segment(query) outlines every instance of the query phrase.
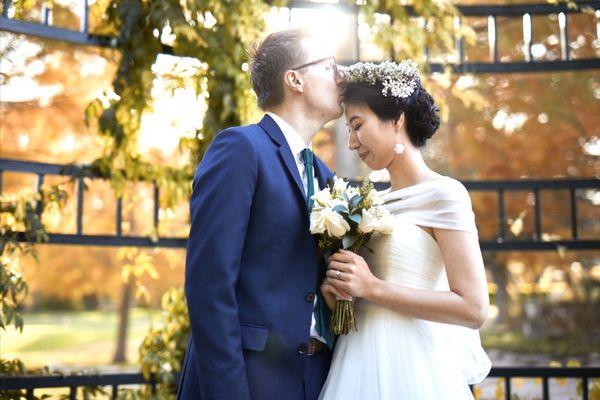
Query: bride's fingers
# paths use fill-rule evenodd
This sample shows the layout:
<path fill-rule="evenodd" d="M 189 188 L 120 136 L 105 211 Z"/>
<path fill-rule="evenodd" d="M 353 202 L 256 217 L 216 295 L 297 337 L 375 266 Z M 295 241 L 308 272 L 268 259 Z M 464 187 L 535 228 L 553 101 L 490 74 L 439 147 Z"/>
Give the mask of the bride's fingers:
<path fill-rule="evenodd" d="M 344 272 L 351 272 L 351 266 L 347 264 L 341 262 L 335 261 L 331 261 L 328 265 L 328 270 L 338 270 Z"/>
<path fill-rule="evenodd" d="M 336 261 L 344 263 L 348 263 L 352 261 L 352 254 L 354 253 L 350 253 L 342 252 L 341 251 L 335 253 L 330 256 L 328 260 L 329 262 L 334 261 Z"/>
<path fill-rule="evenodd" d="M 342 290 L 340 290 L 331 285 L 330 284 L 331 289 L 331 293 L 333 293 L 337 298 L 345 300 L 352 300 L 352 296 L 351 296 Z"/>

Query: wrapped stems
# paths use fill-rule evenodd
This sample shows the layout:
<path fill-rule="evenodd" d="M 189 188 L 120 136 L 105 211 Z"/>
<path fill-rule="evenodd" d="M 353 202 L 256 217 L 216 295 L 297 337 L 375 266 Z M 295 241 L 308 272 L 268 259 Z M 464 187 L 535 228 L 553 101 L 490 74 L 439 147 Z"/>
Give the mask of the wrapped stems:
<path fill-rule="evenodd" d="M 353 300 L 338 299 L 336 302 L 336 306 L 330 321 L 330 329 L 332 333 L 336 335 L 347 334 L 353 331 L 357 331 L 357 328 L 354 313 L 353 304 Z M 368 235 L 360 235 L 354 244 L 348 249 L 353 252 L 358 253 L 365 240 Z"/>

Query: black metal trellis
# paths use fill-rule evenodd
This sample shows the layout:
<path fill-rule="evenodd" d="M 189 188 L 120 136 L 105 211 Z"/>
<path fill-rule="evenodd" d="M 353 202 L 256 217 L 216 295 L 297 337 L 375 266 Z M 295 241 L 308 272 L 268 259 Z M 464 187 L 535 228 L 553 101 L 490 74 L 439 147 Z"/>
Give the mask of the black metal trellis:
<path fill-rule="evenodd" d="M 470 192 L 480 192 L 497 193 L 497 211 L 499 230 L 495 240 L 482 240 L 480 243 L 482 250 L 497 251 L 530 250 L 555 250 L 559 248 L 578 250 L 600 249 L 600 237 L 589 239 L 580 239 L 577 212 L 576 190 L 600 190 L 600 179 L 568 179 L 563 180 L 471 181 L 462 182 Z M 84 188 L 82 169 L 74 166 L 30 162 L 6 159 L 0 159 L 0 192 L 3 173 L 15 172 L 34 174 L 38 176 L 37 185 L 39 191 L 47 175 L 56 175 L 69 176 L 77 180 L 77 228 L 75 234 L 67 234 L 49 233 L 50 243 L 58 244 L 116 246 L 166 247 L 185 248 L 186 239 L 173 237 L 155 238 L 122 235 L 122 199 L 117 201 L 115 235 L 90 235 L 84 234 L 83 220 Z M 542 235 L 541 191 L 568 191 L 570 203 L 569 214 L 571 237 L 563 240 L 544 241 Z M 509 238 L 506 233 L 507 222 L 505 200 L 506 192 L 533 192 L 535 201 L 533 205 L 535 230 L 534 237 L 517 240 Z M 153 223 L 156 230 L 159 222 L 159 187 L 153 182 Z M 385 188 L 386 184 L 376 184 L 379 189 Z"/>
<path fill-rule="evenodd" d="M 150 385 L 152 393 L 156 393 L 156 383 L 155 379 L 147 380 L 140 373 L 120 373 L 116 374 L 105 374 L 89 375 L 85 374 L 73 376 L 20 376 L 0 378 L 0 390 L 7 391 L 22 390 L 26 399 L 33 399 L 35 389 L 56 388 L 69 388 L 69 399 L 76 399 L 79 388 L 94 386 L 110 387 L 110 395 L 112 399 L 117 399 L 119 387 L 126 385 Z M 497 367 L 492 369 L 488 377 L 493 378 L 500 378 L 504 379 L 503 387 L 504 391 L 503 396 L 506 400 L 512 399 L 512 378 L 542 378 L 542 388 L 541 399 L 546 400 L 550 399 L 550 380 L 558 378 L 571 378 L 580 380 L 582 389 L 582 400 L 588 400 L 590 395 L 590 381 L 600 377 L 600 368 L 596 367 L 578 368 L 552 367 Z M 179 374 L 175 375 L 175 382 L 179 381 Z M 481 385 L 471 386 L 472 390 Z"/>
<path fill-rule="evenodd" d="M 586 59 L 573 59 L 569 42 L 569 16 L 582 11 L 569 9 L 566 4 L 543 4 L 457 6 L 464 17 L 487 17 L 489 58 L 488 62 L 468 62 L 464 44 L 460 39 L 456 40 L 457 63 L 450 65 L 456 73 L 504 73 L 583 70 L 600 68 L 600 56 Z M 579 250 L 600 249 L 600 238 L 584 239 L 580 238 L 577 210 L 577 190 L 600 190 L 600 180 L 593 179 L 569 180 L 471 181 L 463 182 L 468 190 L 496 193 L 498 206 L 497 211 L 499 230 L 496 240 L 480 242 L 482 249 L 493 251 L 532 250 L 555 250 L 560 247 Z M 63 165 L 26 162 L 0 158 L 0 193 L 3 173 L 19 172 L 37 175 L 37 189 L 41 188 L 47 175 L 73 176 L 77 182 L 77 221 L 75 234 L 49 234 L 51 244 L 156 247 L 185 248 L 186 238 L 154 238 L 122 235 L 122 200 L 118 199 L 114 235 L 86 235 L 83 223 L 84 183 L 80 168 Z M 89 32 L 89 8 L 87 0 L 82 0 L 82 17 L 79 31 L 52 26 L 52 11 L 43 0 L 40 23 L 17 20 L 10 17 L 11 0 L 3 0 L 3 12 L 0 18 L 0 30 L 72 43 L 117 49 L 119 45 L 117 37 L 96 35 Z M 112 387 L 112 398 L 116 398 L 120 385 L 150 385 L 154 392 L 157 384 L 152 380 L 146 381 L 141 374 L 120 373 L 103 375 L 54 376 L 0 377 L 0 391 L 23 389 L 27 398 L 33 398 L 35 389 L 61 387 L 70 389 L 70 398 L 77 398 L 78 388 L 96 385 Z M 542 399 L 550 399 L 549 379 L 567 377 L 582 379 L 583 399 L 589 399 L 589 384 L 591 379 L 600 377 L 600 368 L 551 368 L 519 367 L 515 368 L 492 368 L 490 377 L 504 378 L 504 397 L 510 400 L 512 393 L 512 378 L 521 377 L 542 378 Z M 542 218 L 540 192 L 547 190 L 567 190 L 569 194 L 569 211 L 571 238 L 557 241 L 543 241 L 541 235 Z M 528 191 L 534 193 L 534 217 L 535 233 L 534 238 L 516 241 L 507 237 L 505 200 L 507 192 Z M 549 61 L 538 61 L 533 57 L 532 50 L 534 32 L 531 15 L 558 15 L 558 29 L 561 46 L 561 60 Z M 529 28 L 523 35 L 525 44 L 524 61 L 502 62 L 498 47 L 498 20 L 504 17 L 522 18 Z M 321 4 L 303 0 L 289 0 L 289 8 L 307 8 L 332 7 L 332 4 Z M 582 1 L 577 3 L 581 7 L 589 7 L 595 10 L 596 25 L 600 26 L 600 1 Z M 159 189 L 154 182 L 154 202 L 153 217 L 154 227 L 158 227 Z M 334 6 L 356 15 L 359 7 L 343 4 Z M 446 68 L 444 64 L 430 62 L 431 72 L 438 72 Z M 164 52 L 169 53 L 173 50 L 165 46 Z M 415 14 L 411 7 L 406 7 L 409 13 Z M 457 25 L 463 24 L 463 20 L 457 19 Z M 357 60 L 343 60 L 347 64 Z"/>
<path fill-rule="evenodd" d="M 583 59 L 573 59 L 569 42 L 569 28 L 568 19 L 569 15 L 580 13 L 583 7 L 595 10 L 596 25 L 600 27 L 600 1 L 580 1 L 576 4 L 581 8 L 574 10 L 563 3 L 555 5 L 546 3 L 536 4 L 496 5 L 458 5 L 457 7 L 464 17 L 486 17 L 488 21 L 488 44 L 490 55 L 488 62 L 465 62 L 466 55 L 462 39 L 456 39 L 456 49 L 459 61 L 449 65 L 456 73 L 503 73 L 557 71 L 595 69 L 600 68 L 600 56 Z M 118 48 L 118 39 L 114 37 L 90 34 L 88 21 L 89 9 L 87 0 L 83 0 L 81 24 L 78 31 L 54 27 L 51 23 L 51 9 L 46 7 L 46 2 L 42 2 L 43 5 L 41 23 L 34 23 L 10 18 L 9 13 L 12 0 L 4 0 L 4 7 L 0 22 L 0 31 L 6 31 L 79 44 L 114 48 Z M 532 53 L 534 30 L 531 15 L 558 15 L 558 29 L 561 45 L 561 60 L 536 61 Z M 498 17 L 523 17 L 523 27 L 529 27 L 522 33 L 525 46 L 524 61 L 510 61 L 504 62 L 499 58 L 498 47 Z M 335 7 L 348 13 L 354 14 L 355 20 L 358 21 L 359 6 L 344 4 L 317 3 L 305 0 L 289 0 L 288 8 L 304 8 Z M 444 71 L 445 64 L 430 62 L 431 73 Z M 341 61 L 346 65 L 358 60 L 351 59 Z M 413 7 L 406 7 L 409 14 L 415 15 Z M 463 22 L 459 17 L 455 22 L 458 28 Z M 164 52 L 171 53 L 172 49 L 165 45 Z M 355 42 L 358 46 L 357 30 L 355 28 Z M 424 49 L 426 55 L 430 54 L 428 49 Z M 600 35 L 600 29 L 596 28 L 597 35 Z M 358 48 L 354 54 L 359 55 Z"/>

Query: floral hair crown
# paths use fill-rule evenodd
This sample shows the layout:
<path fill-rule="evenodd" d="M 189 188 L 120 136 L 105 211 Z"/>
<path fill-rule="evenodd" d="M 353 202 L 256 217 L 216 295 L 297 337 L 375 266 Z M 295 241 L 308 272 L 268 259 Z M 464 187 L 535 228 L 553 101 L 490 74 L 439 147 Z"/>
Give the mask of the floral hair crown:
<path fill-rule="evenodd" d="M 350 83 L 365 82 L 374 85 L 379 81 L 383 84 L 382 94 L 386 97 L 391 96 L 399 98 L 404 98 L 408 97 L 414 92 L 417 87 L 418 81 L 418 71 L 417 64 L 412 60 L 408 59 L 398 63 L 391 61 L 385 61 L 378 64 L 367 62 L 359 62 L 347 67 L 341 66 L 340 68 L 344 73 L 346 82 Z"/>

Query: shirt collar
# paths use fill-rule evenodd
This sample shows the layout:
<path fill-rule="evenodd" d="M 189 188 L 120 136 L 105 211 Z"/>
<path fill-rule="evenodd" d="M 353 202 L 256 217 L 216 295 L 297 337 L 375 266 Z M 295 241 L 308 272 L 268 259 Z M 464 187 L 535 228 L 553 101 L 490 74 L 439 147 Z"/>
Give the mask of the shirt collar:
<path fill-rule="evenodd" d="M 281 130 L 294 156 L 297 156 L 307 147 L 304 141 L 295 129 L 282 118 L 276 114 L 272 112 L 265 113 L 270 116 L 274 120 Z M 309 144 L 309 149 L 313 145 Z"/>

